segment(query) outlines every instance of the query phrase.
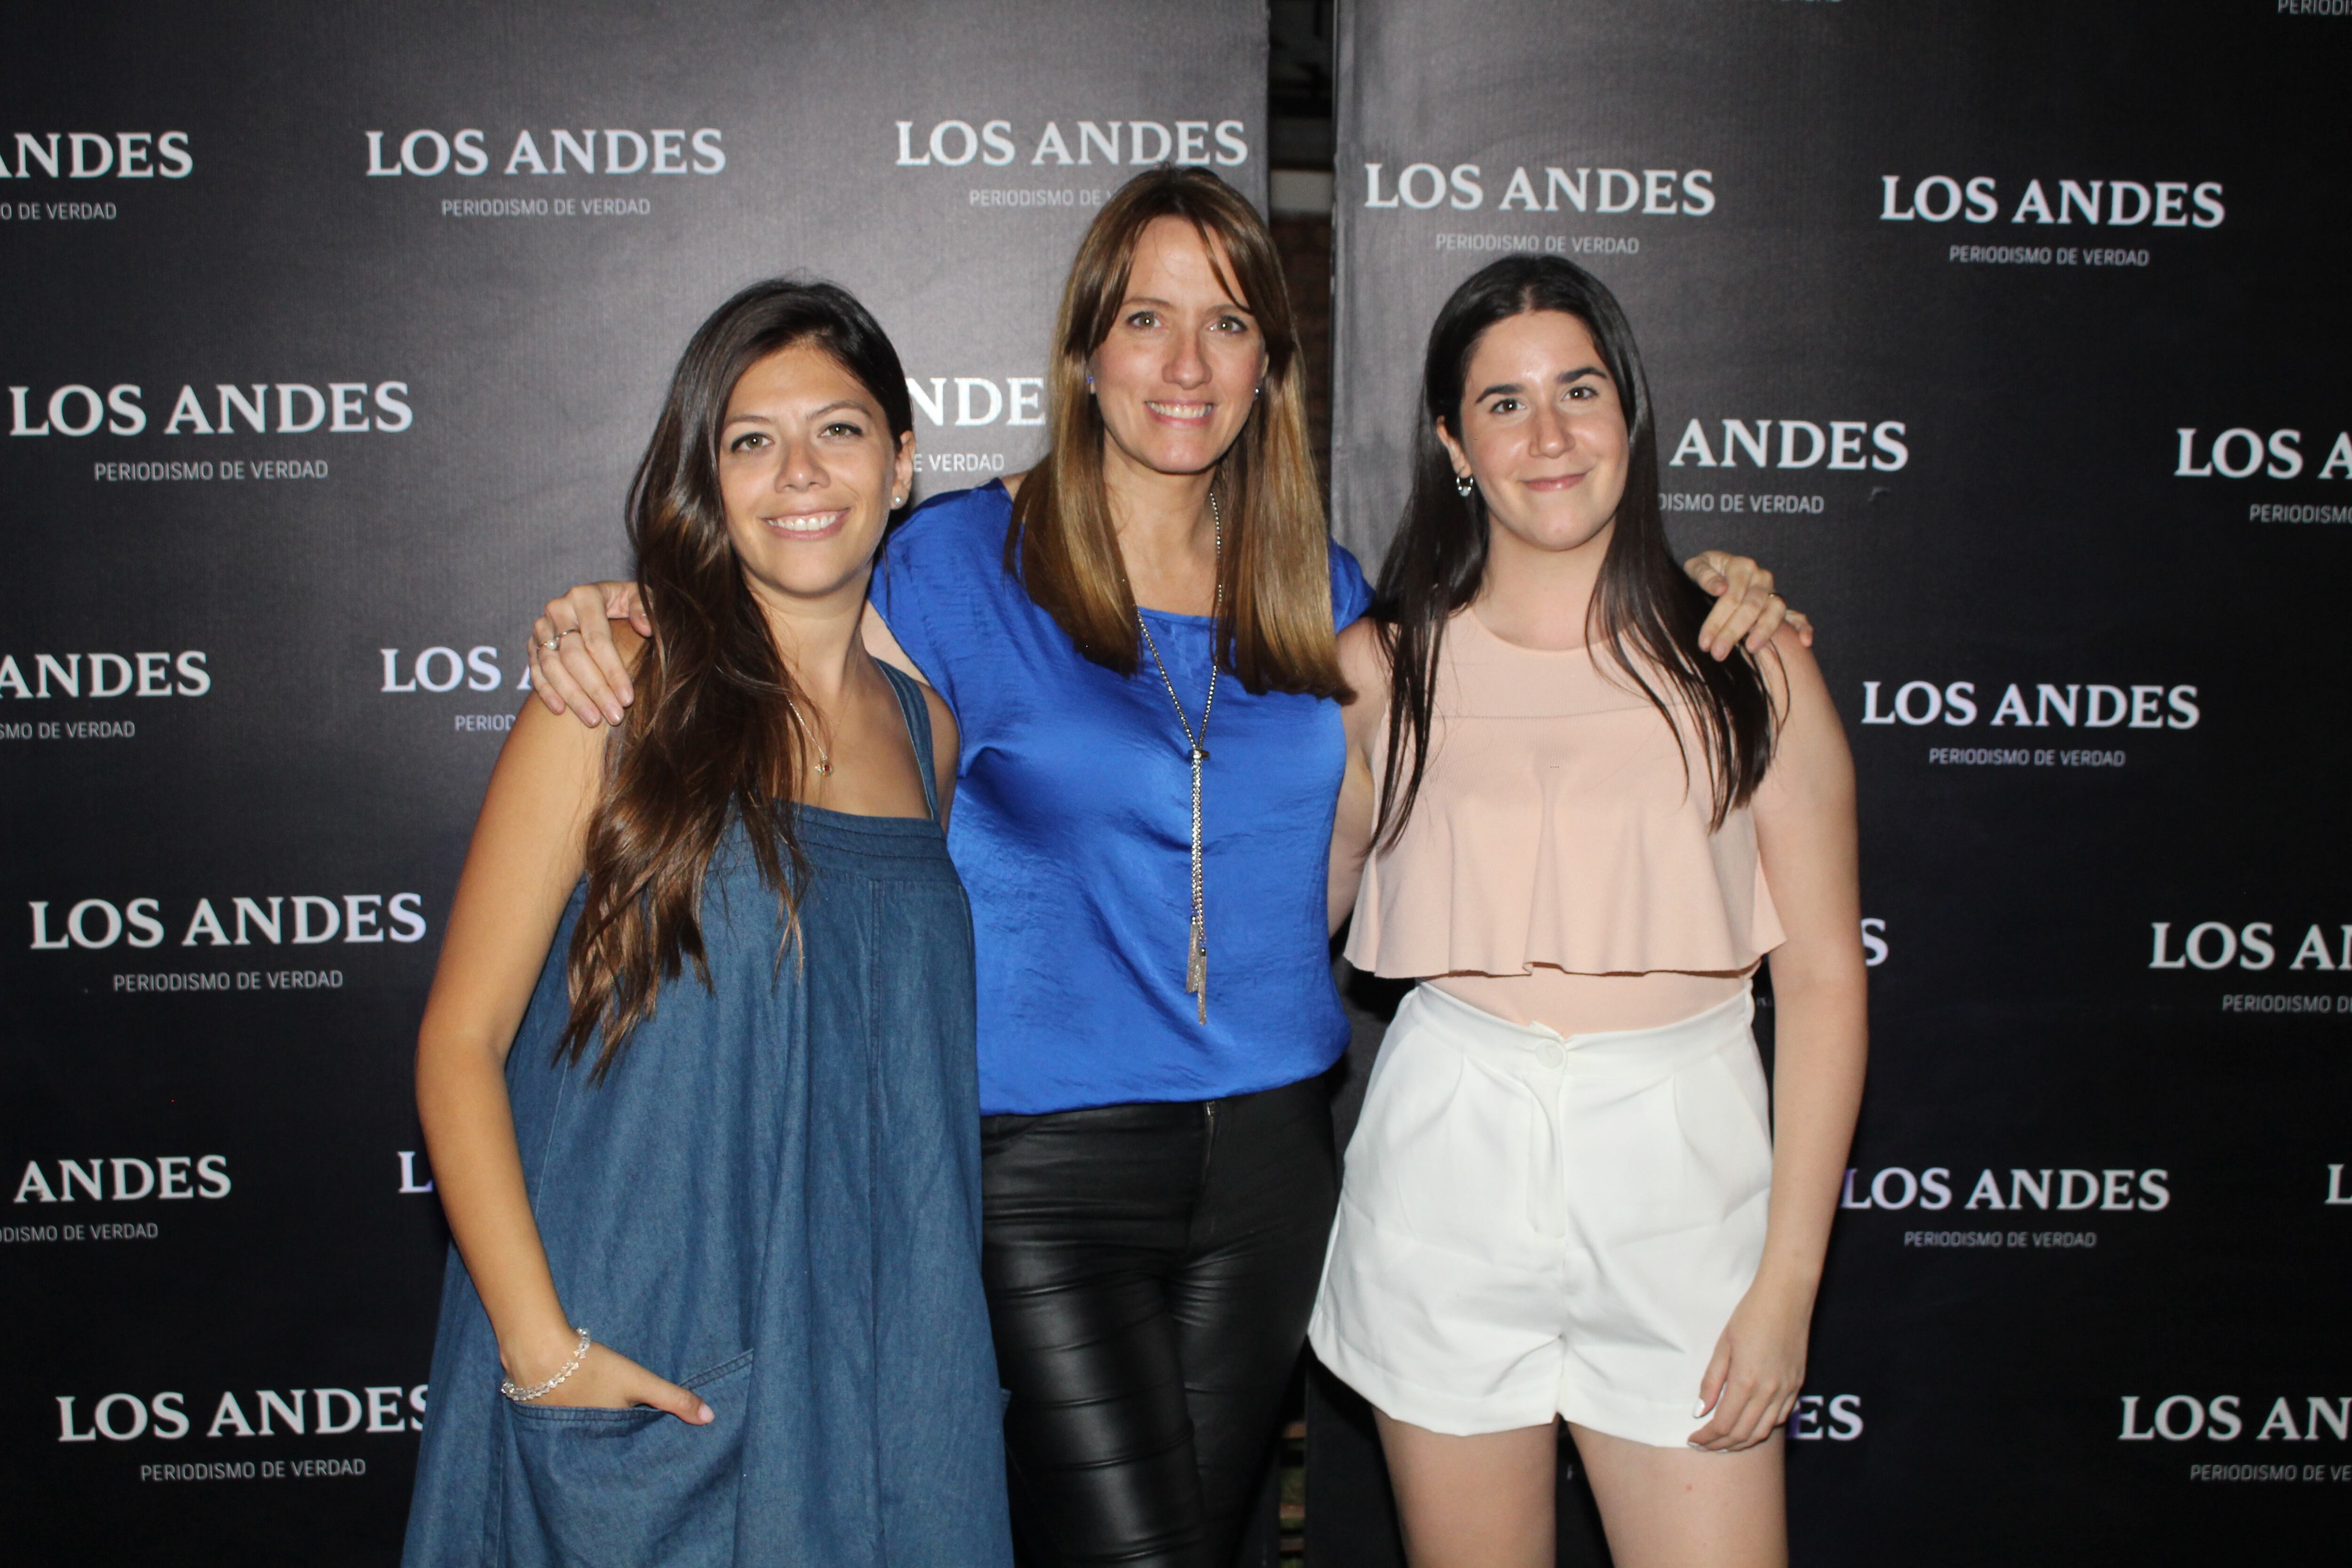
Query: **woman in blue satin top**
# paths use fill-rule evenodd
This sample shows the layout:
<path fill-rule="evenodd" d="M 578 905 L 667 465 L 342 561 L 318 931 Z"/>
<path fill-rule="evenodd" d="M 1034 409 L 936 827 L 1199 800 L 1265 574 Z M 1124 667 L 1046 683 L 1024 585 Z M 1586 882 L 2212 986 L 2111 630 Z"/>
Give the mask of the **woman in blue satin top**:
<path fill-rule="evenodd" d="M 1156 666 L 1147 658 L 1127 677 L 1087 659 L 1003 563 L 1013 501 L 1002 483 L 929 500 L 894 532 L 873 582 L 872 604 L 914 666 L 950 704 L 964 734 L 950 849 L 975 910 L 982 1112 L 1031 1114 L 1141 1102 L 1202 1101 L 1278 1088 L 1323 1073 L 1344 1049 L 1349 1031 L 1330 975 L 1325 876 L 1344 748 L 1336 702 L 1222 679 L 1204 743 L 1204 907 L 1212 940 L 1206 1026 L 1184 989 L 1189 897 L 1188 751 Z M 1143 610 L 1179 694 L 1203 693 L 1213 667 L 1213 618 Z M 1328 547 L 1334 626 L 1343 627 L 1361 615 L 1370 593 L 1355 558 L 1334 542 Z"/>

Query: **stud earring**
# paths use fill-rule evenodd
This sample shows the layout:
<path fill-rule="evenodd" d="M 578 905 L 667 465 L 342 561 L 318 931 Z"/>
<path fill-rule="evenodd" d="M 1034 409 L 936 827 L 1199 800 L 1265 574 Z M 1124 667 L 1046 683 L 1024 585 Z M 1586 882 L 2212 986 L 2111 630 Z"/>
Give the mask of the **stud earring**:
<path fill-rule="evenodd" d="M 1465 500 L 1472 495 L 1475 488 L 1475 480 L 1470 475 L 1457 475 L 1455 485 L 1458 495 Z"/>
<path fill-rule="evenodd" d="M 1087 391 L 1092 394 L 1095 388 L 1095 381 L 1093 376 L 1089 375 L 1086 379 L 1086 386 Z"/>

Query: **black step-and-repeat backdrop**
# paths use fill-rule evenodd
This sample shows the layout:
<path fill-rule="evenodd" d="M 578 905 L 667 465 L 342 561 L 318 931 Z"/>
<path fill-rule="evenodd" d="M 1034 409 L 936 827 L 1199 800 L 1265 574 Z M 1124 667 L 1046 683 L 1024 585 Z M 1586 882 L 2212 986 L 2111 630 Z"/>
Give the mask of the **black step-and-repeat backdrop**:
<path fill-rule="evenodd" d="M 1334 506 L 1341 538 L 1375 563 L 1402 502 L 1420 346 L 1439 302 L 1483 262 L 1520 248 L 1572 257 L 1620 292 L 1643 344 L 1658 408 L 1664 497 L 1678 541 L 1756 553 L 1808 610 L 1859 763 L 1874 1058 L 1790 1452 L 1799 1563 L 2186 1562 L 2227 1550 L 2336 1550 L 2352 1507 L 2352 1363 L 2343 1327 L 2352 1277 L 2352 905 L 2341 641 L 2352 562 L 2352 389 L 2345 374 L 2352 213 L 2352 16 L 2343 5 L 2273 0 L 2152 7 L 1720 0 L 1560 6 L 1552 0 L 1360 0 L 1341 11 Z M 1310 1521 L 1349 1531 L 1349 1564 L 1396 1561 L 1379 1528 L 1379 1480 L 1339 1403 L 1320 1404 L 1310 1436 Z M 1562 1560 L 1593 1550 L 1571 1517 Z"/>
<path fill-rule="evenodd" d="M 10 567 L 0 641 L 0 1558 L 17 1563 L 392 1562 L 406 1510 L 444 1244 L 409 1084 L 415 1026 L 478 794 L 521 694 L 520 626 L 553 586 L 625 569 L 620 503 L 676 354 L 699 319 L 740 284 L 785 270 L 831 277 L 860 292 L 897 339 L 914 384 L 923 490 L 955 489 L 1026 464 L 1042 432 L 1045 343 L 1063 269 L 1096 205 L 1140 164 L 1197 163 L 1264 196 L 1265 13 L 1254 0 L 1168 9 L 1147 2 L 772 4 L 27 6 L 11 16 L 0 85 L 0 512 Z"/>

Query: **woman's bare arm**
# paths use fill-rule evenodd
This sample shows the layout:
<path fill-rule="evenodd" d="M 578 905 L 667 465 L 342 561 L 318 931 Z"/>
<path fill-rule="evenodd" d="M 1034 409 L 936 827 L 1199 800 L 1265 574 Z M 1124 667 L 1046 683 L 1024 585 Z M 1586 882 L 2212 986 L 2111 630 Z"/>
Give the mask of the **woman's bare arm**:
<path fill-rule="evenodd" d="M 1860 934 L 1854 773 L 1842 725 L 1817 666 L 1792 632 L 1783 630 L 1762 662 L 1786 715 L 1773 764 L 1752 805 L 1759 853 L 1787 939 L 1770 956 L 1775 1017 L 1773 1171 L 1764 1255 L 1755 1281 L 1732 1320 L 1701 1394 L 1715 1405 L 1715 1418 L 1693 1439 L 1702 1447 L 1737 1448 L 1759 1441 L 1786 1417 L 1802 1386 L 1806 1339 L 1863 1089 L 1867 1051 L 1866 984 Z"/>
<path fill-rule="evenodd" d="M 1861 1099 L 1867 1052 L 1867 989 L 1860 930 L 1854 772 L 1845 736 L 1817 663 L 1784 632 L 1775 644 L 1786 676 L 1788 711 L 1775 763 L 1753 805 L 1759 851 L 1788 940 L 1770 956 L 1775 1013 L 1775 1177 L 1766 1268 L 1814 1280 L 1820 1272 Z"/>
<path fill-rule="evenodd" d="M 1371 621 L 1361 618 L 1339 634 L 1340 671 L 1354 693 L 1342 708 L 1347 758 L 1335 817 L 1329 863 L 1328 898 L 1329 928 L 1335 934 L 1351 914 L 1374 827 L 1375 798 L 1372 747 L 1389 697 L 1388 664 Z"/>
<path fill-rule="evenodd" d="M 510 731 L 491 778 L 452 907 L 419 1037 L 416 1070 L 417 1102 L 436 1187 L 455 1240 L 498 1336 L 502 1362 L 513 1380 L 529 1385 L 552 1375 L 573 1356 L 577 1338 L 566 1317 L 528 1200 L 504 1073 L 505 1062 L 582 866 L 585 829 L 601 778 L 605 734 L 568 723 L 527 701 Z M 587 1363 L 545 1401 L 561 1405 L 651 1405 L 698 1424 L 710 1418 L 701 1400 L 598 1345 Z"/>

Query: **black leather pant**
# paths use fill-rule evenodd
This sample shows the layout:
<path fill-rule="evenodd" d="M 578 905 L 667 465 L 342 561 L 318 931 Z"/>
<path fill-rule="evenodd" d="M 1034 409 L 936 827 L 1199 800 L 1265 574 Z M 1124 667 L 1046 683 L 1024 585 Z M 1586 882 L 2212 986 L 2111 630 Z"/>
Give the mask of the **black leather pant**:
<path fill-rule="evenodd" d="M 984 1268 L 1001 1378 L 1013 1394 L 1005 1422 L 1013 1512 L 1023 1560 L 1040 1568 L 1226 1568 L 1265 1469 L 1281 1398 L 1303 1343 L 1337 1198 L 1336 1163 L 1324 1084 L 1317 1079 L 1262 1093 L 1204 1102 L 1133 1105 L 983 1120 Z"/>

